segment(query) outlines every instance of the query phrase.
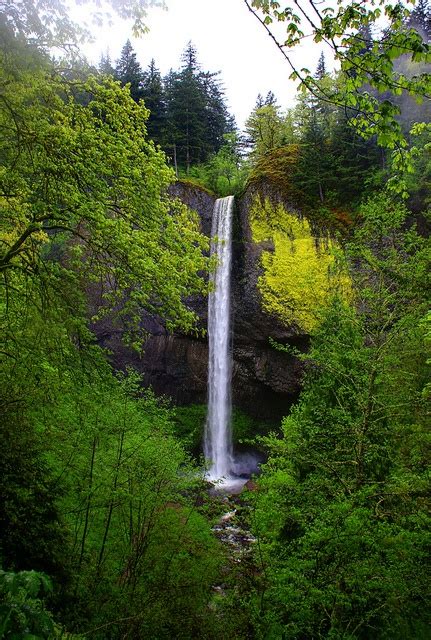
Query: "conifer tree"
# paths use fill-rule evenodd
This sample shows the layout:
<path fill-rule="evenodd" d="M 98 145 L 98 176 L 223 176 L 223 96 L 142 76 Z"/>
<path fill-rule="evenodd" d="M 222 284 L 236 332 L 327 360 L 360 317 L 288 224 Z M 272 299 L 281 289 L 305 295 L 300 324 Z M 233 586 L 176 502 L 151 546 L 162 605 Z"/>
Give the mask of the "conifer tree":
<path fill-rule="evenodd" d="M 115 77 L 120 81 L 122 85 L 130 84 L 130 93 L 134 101 L 137 102 L 143 97 L 142 85 L 143 79 L 143 74 L 141 66 L 137 60 L 137 57 L 129 39 L 128 39 L 122 49 L 120 57 L 117 61 L 115 69 Z"/>
<path fill-rule="evenodd" d="M 228 112 L 223 95 L 223 90 L 219 78 L 219 72 L 215 73 L 206 72 L 201 75 L 206 102 L 207 152 L 209 154 L 216 152 L 221 148 L 224 143 L 224 134 L 231 133 L 235 130 L 235 122 Z"/>
<path fill-rule="evenodd" d="M 277 101 L 275 96 L 273 92 L 270 89 L 267 94 L 265 98 L 264 104 L 266 105 L 270 105 L 277 106 Z"/>
<path fill-rule="evenodd" d="M 373 47 L 373 34 L 370 26 L 367 22 L 359 28 L 357 36 L 358 40 L 363 43 L 358 52 L 360 56 L 371 51 Z"/>
<path fill-rule="evenodd" d="M 166 138 L 165 145 L 168 152 L 175 156 L 179 164 L 184 166 L 189 173 L 191 165 L 205 161 L 211 153 L 216 153 L 221 147 L 223 143 L 223 134 L 232 131 L 233 125 L 224 101 L 223 91 L 217 79 L 218 74 L 202 71 L 197 59 L 197 50 L 190 41 L 182 56 L 183 67 L 177 72 L 171 71 L 165 79 L 166 109 Z"/>
<path fill-rule="evenodd" d="M 428 0 L 418 0 L 413 10 L 410 14 L 407 22 L 407 26 L 416 29 L 424 39 L 426 42 L 430 42 L 431 38 L 431 10 Z"/>
<path fill-rule="evenodd" d="M 302 186 L 312 199 L 318 199 L 323 204 L 326 199 L 326 191 L 325 186 L 328 173 L 332 172 L 331 159 L 329 155 L 329 150 L 322 121 L 318 117 L 317 110 L 313 109 L 304 133 L 300 158 L 298 165 L 299 172 L 302 176 Z"/>
<path fill-rule="evenodd" d="M 329 187 L 333 176 L 333 160 L 329 142 L 331 129 L 333 125 L 333 115 L 334 107 L 325 100 L 314 94 L 306 93 L 300 98 L 297 110 L 299 119 L 300 140 L 301 144 L 297 168 L 297 177 L 298 185 L 303 192 L 309 206 L 315 206 L 316 202 L 327 205 Z M 316 71 L 316 77 L 320 74 L 319 82 L 329 92 L 333 84 L 333 79 L 325 70 L 324 54 L 321 54 Z"/>
<path fill-rule="evenodd" d="M 205 157 L 204 151 L 205 125 L 205 102 L 203 90 L 199 79 L 200 69 L 197 63 L 195 49 L 190 42 L 182 56 L 183 66 L 179 72 L 172 72 L 166 85 L 167 107 L 167 128 L 168 144 L 175 146 L 177 158 L 180 164 L 184 165 L 188 174 L 192 163 L 203 161 Z"/>
<path fill-rule="evenodd" d="M 319 58 L 316 70 L 315 76 L 318 80 L 322 80 L 325 76 L 327 74 L 325 58 L 323 51 L 322 51 Z"/>
<path fill-rule="evenodd" d="M 363 196 L 368 180 L 372 175 L 376 176 L 381 167 L 384 151 L 378 148 L 375 139 L 364 140 L 354 129 L 350 124 L 350 120 L 355 114 L 340 108 L 336 114 L 336 121 L 331 128 L 329 141 L 332 160 L 332 172 L 329 176 L 329 182 L 332 192 L 337 194 L 337 205 L 352 207 Z M 377 184 L 377 176 L 375 179 Z"/>
<path fill-rule="evenodd" d="M 101 55 L 98 67 L 100 73 L 111 76 L 115 76 L 115 70 L 112 64 L 111 58 L 108 49 L 106 53 Z"/>
<path fill-rule="evenodd" d="M 161 145 L 163 141 L 164 130 L 166 123 L 166 108 L 164 92 L 162 80 L 160 72 L 155 63 L 155 59 L 152 59 L 143 77 L 142 90 L 145 106 L 151 111 L 147 123 L 147 129 L 149 137 Z"/>
<path fill-rule="evenodd" d="M 264 107 L 265 102 L 261 94 L 259 93 L 256 99 L 255 107 L 253 108 L 257 109 L 262 107 L 263 105 Z"/>

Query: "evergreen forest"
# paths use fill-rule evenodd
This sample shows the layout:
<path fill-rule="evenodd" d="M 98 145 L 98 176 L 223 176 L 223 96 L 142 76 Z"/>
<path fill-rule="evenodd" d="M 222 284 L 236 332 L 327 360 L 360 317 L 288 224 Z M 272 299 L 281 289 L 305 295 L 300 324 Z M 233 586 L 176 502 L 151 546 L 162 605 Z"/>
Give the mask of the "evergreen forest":
<path fill-rule="evenodd" d="M 242 131 L 237 125 L 219 71 L 205 70 L 193 42 L 185 42 L 182 56 L 164 76 L 155 58 L 140 61 L 132 41 L 151 27 L 150 0 L 105 0 L 114 20 L 127 19 L 134 26 L 117 59 L 104 52 L 98 64 L 85 60 L 79 45 L 92 34 L 74 21 L 64 0 L 1 0 L 0 19 L 0 639 L 183 640 L 425 640 L 431 637 L 430 578 L 431 308 L 431 5 L 428 0 L 389 3 L 241 0 L 274 42 L 274 56 L 282 55 L 298 89 L 293 106 L 283 105 L 272 91 L 258 95 Z M 225 496 L 209 484 L 201 447 L 207 407 L 199 401 L 181 403 L 155 391 L 138 368 L 150 330 L 143 319 L 156 318 L 168 340 L 190 336 L 206 345 L 207 333 L 198 301 L 207 299 L 216 266 L 198 212 L 178 192 L 179 187 L 212 199 L 233 195 L 246 209 L 249 238 L 241 231 L 238 213 L 233 237 L 237 247 L 253 246 L 259 261 L 255 297 L 271 322 L 266 342 L 287 371 L 295 360 L 300 389 L 281 405 L 282 420 L 268 419 L 271 407 L 250 413 L 234 405 L 232 419 L 234 447 L 258 452 L 260 468 L 238 496 Z M 312 69 L 296 69 L 288 53 L 309 36 L 323 48 Z M 109 328 L 135 356 L 119 368 L 94 327 Z M 280 323 L 301 339 L 278 339 L 274 328 Z"/>

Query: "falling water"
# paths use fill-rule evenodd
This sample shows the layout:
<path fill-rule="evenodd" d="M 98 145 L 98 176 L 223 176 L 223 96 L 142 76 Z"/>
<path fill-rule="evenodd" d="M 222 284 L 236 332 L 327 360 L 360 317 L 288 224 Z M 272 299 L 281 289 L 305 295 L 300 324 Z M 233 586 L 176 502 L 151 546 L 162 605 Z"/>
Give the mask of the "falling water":
<path fill-rule="evenodd" d="M 205 432 L 204 453 L 211 466 L 208 474 L 210 479 L 230 478 L 233 460 L 230 426 L 231 418 L 231 392 L 230 309 L 230 288 L 232 217 L 234 197 L 230 196 L 216 200 L 213 213 L 211 254 L 217 254 L 217 267 L 212 275 L 213 289 L 209 294 L 208 311 L 209 354 L 208 377 L 208 412 Z"/>

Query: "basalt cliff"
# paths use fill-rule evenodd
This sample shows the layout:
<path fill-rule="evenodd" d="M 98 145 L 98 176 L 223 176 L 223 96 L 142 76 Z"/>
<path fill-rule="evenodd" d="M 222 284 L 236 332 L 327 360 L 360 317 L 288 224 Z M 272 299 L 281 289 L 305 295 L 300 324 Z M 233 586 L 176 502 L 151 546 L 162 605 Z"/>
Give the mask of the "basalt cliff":
<path fill-rule="evenodd" d="M 304 352 L 307 348 L 310 331 L 316 321 L 316 312 L 333 284 L 328 275 L 332 258 L 328 249 L 331 241 L 270 183 L 261 182 L 249 186 L 235 204 L 234 221 L 232 291 L 233 329 L 232 345 L 233 361 L 232 398 L 234 404 L 256 418 L 276 419 L 285 414 L 299 393 L 304 364 L 289 350 L 289 346 Z M 177 404 L 206 403 L 208 347 L 206 338 L 193 335 L 169 334 L 160 318 L 143 314 L 141 323 L 148 335 L 142 352 L 138 353 L 122 343 L 122 331 L 107 318 L 93 326 L 99 343 L 110 350 L 113 365 L 121 370 L 130 364 L 142 373 L 144 384 L 153 388 L 157 395 L 167 395 Z M 172 193 L 198 212 L 203 233 L 210 235 L 215 196 L 197 186 L 179 182 L 172 189 Z M 207 299 L 201 298 L 189 301 L 199 316 L 201 327 L 205 329 L 207 318 Z"/>

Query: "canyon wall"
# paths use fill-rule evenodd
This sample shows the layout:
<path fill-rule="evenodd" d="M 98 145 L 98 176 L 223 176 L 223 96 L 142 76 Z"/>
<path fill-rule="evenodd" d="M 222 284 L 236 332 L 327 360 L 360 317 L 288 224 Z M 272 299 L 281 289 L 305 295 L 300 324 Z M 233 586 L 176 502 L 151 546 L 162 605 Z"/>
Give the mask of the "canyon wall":
<path fill-rule="evenodd" d="M 287 349 L 280 349 L 275 343 L 305 351 L 317 313 L 334 282 L 328 275 L 332 259 L 328 250 L 330 242 L 325 234 L 320 235 L 309 221 L 270 185 L 248 186 L 242 197 L 236 199 L 234 219 L 232 303 L 233 315 L 233 369 L 232 390 L 233 404 L 256 418 L 277 420 L 286 413 L 300 391 L 303 363 Z M 114 366 L 122 369 L 130 364 L 142 373 L 144 384 L 153 388 L 157 395 L 170 396 L 176 404 L 206 403 L 208 348 L 206 338 L 192 335 L 168 334 L 161 319 L 142 313 L 142 326 L 148 334 L 142 354 L 123 345 L 121 328 L 107 318 L 93 326 L 99 343 L 109 349 Z M 192 184 L 179 182 L 171 188 L 173 193 L 199 214 L 202 232 L 209 236 L 215 197 L 211 193 Z M 187 301 L 199 315 L 201 328 L 206 328 L 207 300 L 202 298 Z"/>

